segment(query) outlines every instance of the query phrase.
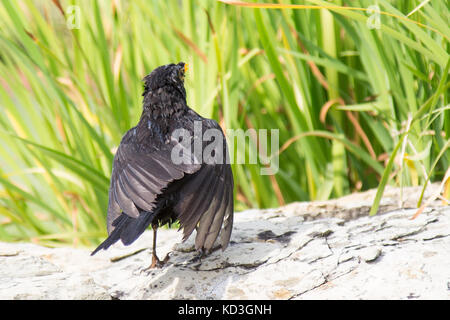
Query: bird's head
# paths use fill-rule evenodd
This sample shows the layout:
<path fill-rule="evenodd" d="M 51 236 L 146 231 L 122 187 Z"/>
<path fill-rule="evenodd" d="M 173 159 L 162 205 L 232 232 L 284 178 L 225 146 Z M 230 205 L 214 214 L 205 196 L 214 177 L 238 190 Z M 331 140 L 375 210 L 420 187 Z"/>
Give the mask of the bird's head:
<path fill-rule="evenodd" d="M 145 96 L 148 92 L 157 90 L 162 87 L 169 86 L 177 89 L 185 96 L 184 82 L 185 74 L 189 66 L 183 62 L 179 62 L 178 64 L 169 64 L 161 66 L 155 69 L 148 75 L 143 79 L 145 87 L 143 95 Z"/>

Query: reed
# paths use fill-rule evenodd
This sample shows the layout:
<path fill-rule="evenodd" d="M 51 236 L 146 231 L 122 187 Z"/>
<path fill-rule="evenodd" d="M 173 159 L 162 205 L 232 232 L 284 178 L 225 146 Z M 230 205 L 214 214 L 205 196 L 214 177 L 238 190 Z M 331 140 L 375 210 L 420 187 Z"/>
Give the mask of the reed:
<path fill-rule="evenodd" d="M 158 65 L 184 60 L 190 67 L 186 79 L 188 104 L 204 116 L 217 119 L 225 129 L 279 129 L 280 150 L 271 156 L 279 156 L 279 171 L 273 176 L 260 175 L 263 164 L 234 164 L 236 210 L 252 207 L 273 207 L 294 201 L 327 199 L 370 188 L 379 188 L 371 213 L 376 211 L 386 185 L 407 186 L 442 180 L 449 165 L 450 108 L 449 103 L 449 7 L 445 1 L 377 1 L 380 15 L 369 0 L 342 0 L 331 2 L 316 0 L 274 2 L 276 7 L 259 2 L 174 0 L 94 1 L 43 1 L 21 0 L 0 3 L 0 241 L 31 241 L 53 246 L 68 245 L 94 246 L 106 235 L 105 220 L 111 163 L 122 134 L 137 122 L 141 111 L 142 78 Z M 253 148 L 246 148 L 246 157 Z"/>

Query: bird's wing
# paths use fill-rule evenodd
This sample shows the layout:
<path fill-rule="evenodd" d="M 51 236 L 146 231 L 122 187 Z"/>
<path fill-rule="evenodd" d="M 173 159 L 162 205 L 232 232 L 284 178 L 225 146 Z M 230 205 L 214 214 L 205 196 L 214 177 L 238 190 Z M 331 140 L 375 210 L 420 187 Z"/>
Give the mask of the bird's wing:
<path fill-rule="evenodd" d="M 197 250 L 201 249 L 209 251 L 212 247 L 220 232 L 220 243 L 223 250 L 227 247 L 230 239 L 233 221 L 234 204 L 233 197 L 233 177 L 231 167 L 229 163 L 226 143 L 225 138 L 217 122 L 210 120 L 203 121 L 211 128 L 220 130 L 223 140 L 223 161 L 210 163 L 208 164 L 204 163 L 200 169 L 186 181 L 180 189 L 180 199 L 174 209 L 178 214 L 178 218 L 180 222 L 180 229 L 183 228 L 183 241 L 188 238 L 195 228 L 197 228 L 197 233 L 195 241 L 195 246 Z"/>
<path fill-rule="evenodd" d="M 157 150 L 144 152 L 136 149 L 136 143 L 133 143 L 133 132 L 131 129 L 124 137 L 121 142 L 114 158 L 113 168 L 109 193 L 109 198 L 107 218 L 107 229 L 109 235 L 114 229 L 113 222 L 120 216 L 122 212 L 131 217 L 136 218 L 139 216 L 139 209 L 147 211 L 152 211 L 155 205 L 155 198 L 167 187 L 170 182 L 183 178 L 186 173 L 190 174 L 199 170 L 200 165 L 195 163 L 192 159 L 176 164 L 171 160 L 171 152 L 173 147 L 179 144 L 177 141 L 173 141 Z M 182 154 L 189 157 L 189 151 Z"/>

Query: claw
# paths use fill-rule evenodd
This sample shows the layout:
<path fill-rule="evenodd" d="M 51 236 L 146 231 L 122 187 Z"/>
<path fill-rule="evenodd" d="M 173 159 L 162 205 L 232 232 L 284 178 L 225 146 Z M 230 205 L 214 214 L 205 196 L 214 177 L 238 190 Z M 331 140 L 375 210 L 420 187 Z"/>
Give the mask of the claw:
<path fill-rule="evenodd" d="M 156 268 L 161 268 L 167 263 L 170 258 L 169 252 L 162 261 L 156 256 L 156 254 L 152 256 L 152 262 L 149 268 L 151 269 Z"/>
<path fill-rule="evenodd" d="M 150 266 L 141 270 L 141 273 L 144 272 L 148 275 L 154 269 L 160 269 L 164 267 L 169 260 L 170 258 L 170 253 L 168 253 L 162 261 L 156 255 L 152 255 L 152 262 Z"/>

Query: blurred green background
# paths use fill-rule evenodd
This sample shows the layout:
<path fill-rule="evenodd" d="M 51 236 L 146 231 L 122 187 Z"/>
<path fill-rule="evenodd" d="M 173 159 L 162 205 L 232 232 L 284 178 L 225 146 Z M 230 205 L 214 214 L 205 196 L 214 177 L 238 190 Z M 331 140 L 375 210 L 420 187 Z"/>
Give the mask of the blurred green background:
<path fill-rule="evenodd" d="M 203 116 L 217 119 L 224 128 L 279 129 L 280 147 L 278 172 L 271 176 L 259 175 L 264 164 L 234 165 L 236 211 L 252 207 L 273 207 L 294 201 L 323 200 L 370 188 L 378 188 L 373 213 L 387 184 L 398 186 L 424 185 L 430 181 L 442 181 L 449 164 L 450 111 L 448 93 L 450 15 L 447 1 L 376 1 L 381 12 L 337 8 L 332 6 L 343 6 L 367 9 L 375 1 L 279 1 L 283 4 L 295 3 L 318 6 L 313 9 L 257 9 L 237 6 L 214 1 L 152 1 L 144 0 L 122 1 L 40 1 L 25 0 L 0 2 L 0 241 L 26 240 L 52 246 L 67 245 L 93 246 L 104 238 L 108 188 L 113 156 L 123 134 L 138 122 L 141 112 L 142 78 L 161 64 L 183 61 L 189 64 L 186 82 L 188 104 Z M 256 148 L 246 148 L 246 157 Z M 250 144 L 258 144 L 250 138 Z"/>

